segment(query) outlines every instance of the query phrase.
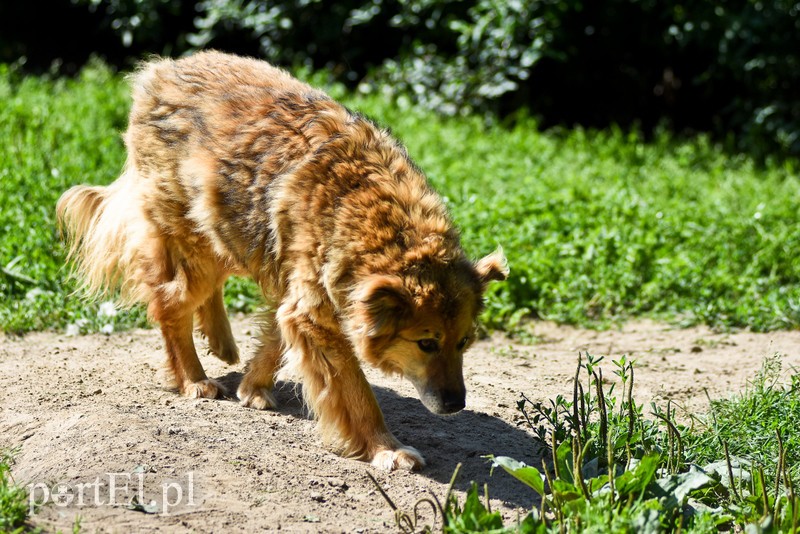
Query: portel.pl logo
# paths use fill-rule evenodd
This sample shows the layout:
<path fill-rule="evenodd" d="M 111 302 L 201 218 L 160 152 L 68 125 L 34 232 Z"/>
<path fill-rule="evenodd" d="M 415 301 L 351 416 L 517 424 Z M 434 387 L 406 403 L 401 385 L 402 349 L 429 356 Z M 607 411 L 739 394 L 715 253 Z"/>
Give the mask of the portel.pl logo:
<path fill-rule="evenodd" d="M 117 506 L 126 507 L 148 513 L 158 513 L 165 516 L 177 508 L 196 506 L 194 472 L 189 472 L 185 475 L 176 479 L 165 480 L 155 486 L 149 479 L 145 485 L 145 473 L 106 473 L 89 482 L 58 482 L 51 484 L 40 482 L 28 484 L 29 503 L 31 514 L 38 507 L 48 504 L 58 507 Z"/>

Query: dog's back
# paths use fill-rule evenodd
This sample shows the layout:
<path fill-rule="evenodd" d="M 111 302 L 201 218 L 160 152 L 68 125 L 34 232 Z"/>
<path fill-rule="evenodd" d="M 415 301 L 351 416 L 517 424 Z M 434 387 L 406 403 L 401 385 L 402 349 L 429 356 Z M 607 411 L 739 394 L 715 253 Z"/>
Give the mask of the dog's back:
<path fill-rule="evenodd" d="M 145 185 L 145 204 L 159 207 L 147 213 L 153 221 L 167 232 L 186 231 L 208 237 L 218 255 L 251 272 L 264 262 L 265 249 L 253 250 L 255 240 L 264 241 L 264 234 L 269 228 L 265 216 L 271 202 L 270 181 L 311 155 L 350 119 L 350 114 L 326 95 L 294 79 L 282 70 L 255 60 L 209 52 L 176 61 L 166 60 L 149 64 L 133 77 L 133 104 L 126 140 L 131 164 Z"/>

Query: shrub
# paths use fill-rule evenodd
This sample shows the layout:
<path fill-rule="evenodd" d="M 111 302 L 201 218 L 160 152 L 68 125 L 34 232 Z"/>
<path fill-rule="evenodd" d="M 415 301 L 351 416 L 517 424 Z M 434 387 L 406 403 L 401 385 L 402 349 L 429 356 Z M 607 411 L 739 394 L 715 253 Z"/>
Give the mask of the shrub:
<path fill-rule="evenodd" d="M 21 53 L 49 62 L 31 31 L 15 31 L 21 18 L 46 29 L 49 35 L 76 47 L 74 27 L 93 28 L 82 32 L 89 52 L 97 45 L 113 62 L 121 58 L 120 44 L 135 58 L 146 52 L 176 55 L 195 47 L 208 46 L 262 56 L 275 62 L 328 68 L 343 82 L 411 96 L 420 104 L 448 115 L 477 112 L 505 115 L 524 108 L 539 116 L 542 127 L 560 124 L 637 126 L 649 133 L 664 124 L 676 130 L 713 131 L 733 149 L 764 155 L 774 152 L 800 156 L 800 102 L 793 95 L 800 83 L 800 9 L 792 0 L 763 1 L 659 2 L 652 0 L 609 0 L 605 2 L 569 2 L 565 0 L 202 0 L 73 0 L 92 24 L 80 20 L 79 9 L 62 0 L 49 6 L 57 20 L 40 17 L 37 10 L 18 2 L 0 7 L 0 20 L 14 20 L 16 25 L 0 31 L 0 61 L 12 61 Z M 107 41 L 111 32 L 119 36 L 116 48 Z M 50 47 L 52 52 L 80 54 Z"/>

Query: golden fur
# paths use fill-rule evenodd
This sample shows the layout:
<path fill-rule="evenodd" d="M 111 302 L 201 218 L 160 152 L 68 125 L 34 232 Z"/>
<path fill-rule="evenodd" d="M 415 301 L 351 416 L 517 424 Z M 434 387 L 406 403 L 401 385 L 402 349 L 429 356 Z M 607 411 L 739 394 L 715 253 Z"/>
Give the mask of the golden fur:
<path fill-rule="evenodd" d="M 306 402 L 317 418 L 324 438 L 343 454 L 363 459 L 385 468 L 420 469 L 425 461 L 415 449 L 401 445 L 385 426 L 382 413 L 360 367 L 360 361 L 411 378 L 427 407 L 437 413 L 451 413 L 464 407 L 462 355 L 471 340 L 487 282 L 505 278 L 507 269 L 500 249 L 474 264 L 466 258 L 444 205 L 398 142 L 367 120 L 266 62 L 206 51 L 184 59 L 149 61 L 133 77 L 133 104 L 125 140 L 129 159 L 120 178 L 107 187 L 76 186 L 64 193 L 57 206 L 58 218 L 71 239 L 71 254 L 87 291 L 94 295 L 119 286 L 125 303 L 146 303 L 149 316 L 160 324 L 165 342 L 168 366 L 181 393 L 196 397 L 218 397 L 222 387 L 205 375 L 191 338 L 195 314 L 214 354 L 230 364 L 239 360 L 222 299 L 223 283 L 230 274 L 251 275 L 274 307 L 265 321 L 259 346 L 237 391 L 243 405 L 260 409 L 274 408 L 274 374 L 288 359 L 300 372 Z"/>

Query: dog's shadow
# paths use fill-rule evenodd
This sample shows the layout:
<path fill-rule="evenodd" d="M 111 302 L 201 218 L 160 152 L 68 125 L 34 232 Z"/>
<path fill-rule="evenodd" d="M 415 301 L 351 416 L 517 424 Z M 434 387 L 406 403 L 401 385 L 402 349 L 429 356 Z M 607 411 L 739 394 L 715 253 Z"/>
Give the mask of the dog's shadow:
<path fill-rule="evenodd" d="M 457 465 L 462 464 L 454 487 L 466 492 L 473 481 L 477 483 L 483 496 L 483 484 L 488 483 L 490 496 L 501 500 L 509 505 L 529 509 L 540 502 L 535 492 L 497 467 L 490 477 L 491 462 L 485 455 L 507 456 L 540 468 L 543 456 L 549 457 L 549 450 L 534 439 L 531 433 L 513 423 L 491 415 L 466 409 L 452 416 L 438 416 L 428 411 L 417 398 L 403 396 L 390 389 L 372 385 L 388 427 L 401 442 L 419 450 L 426 459 L 428 465 L 419 473 L 446 485 L 450 482 Z M 274 391 L 279 407 L 279 412 L 300 418 L 307 417 L 301 396 L 301 388 L 291 382 L 278 382 Z M 236 392 L 243 373 L 231 372 L 218 379 L 229 392 Z M 436 495 L 441 501 L 445 495 Z"/>
<path fill-rule="evenodd" d="M 548 449 L 537 442 L 530 433 L 512 422 L 481 412 L 471 411 L 468 407 L 459 413 L 449 416 L 438 416 L 428 411 L 417 398 L 402 396 L 390 389 L 373 386 L 388 426 L 400 441 L 416 448 L 423 454 L 428 464 L 421 474 L 445 484 L 449 483 L 458 464 L 462 464 L 454 487 L 466 492 L 473 481 L 477 483 L 482 496 L 484 483 L 488 483 L 490 497 L 499 499 L 510 505 L 529 509 L 532 505 L 540 503 L 535 492 L 503 471 L 499 466 L 490 477 L 491 461 L 484 456 L 509 456 L 530 465 L 539 466 Z"/>

